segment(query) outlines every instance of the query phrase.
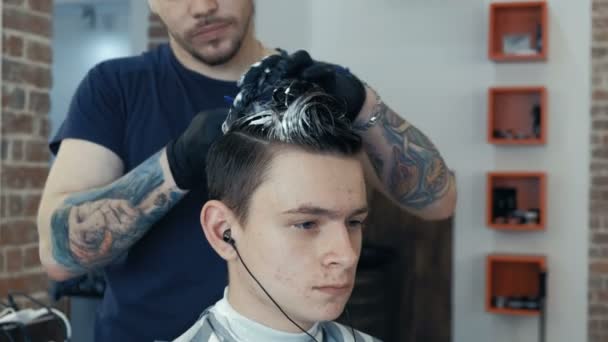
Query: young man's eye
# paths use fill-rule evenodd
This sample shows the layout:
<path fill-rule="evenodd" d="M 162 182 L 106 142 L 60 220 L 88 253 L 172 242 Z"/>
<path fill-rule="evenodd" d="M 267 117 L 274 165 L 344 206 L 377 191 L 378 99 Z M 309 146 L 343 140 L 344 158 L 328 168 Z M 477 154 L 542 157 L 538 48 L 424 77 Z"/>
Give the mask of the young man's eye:
<path fill-rule="evenodd" d="M 357 228 L 363 228 L 365 224 L 365 222 L 361 220 L 352 220 L 348 222 L 350 228 L 356 229 Z"/>
<path fill-rule="evenodd" d="M 303 222 L 295 224 L 294 225 L 295 227 L 299 229 L 307 230 L 315 228 L 317 226 L 316 222 L 312 221 L 305 221 L 307 222 Z"/>

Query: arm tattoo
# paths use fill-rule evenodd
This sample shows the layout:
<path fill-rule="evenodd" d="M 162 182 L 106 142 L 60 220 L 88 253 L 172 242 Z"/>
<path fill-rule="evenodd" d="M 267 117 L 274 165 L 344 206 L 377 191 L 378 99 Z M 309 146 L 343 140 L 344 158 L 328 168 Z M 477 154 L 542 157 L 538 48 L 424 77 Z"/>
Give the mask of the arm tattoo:
<path fill-rule="evenodd" d="M 165 180 L 160 161 L 160 151 L 132 171 L 114 182 L 102 188 L 68 197 L 60 207 L 56 210 L 51 219 L 53 254 L 58 263 L 75 273 L 85 272 L 110 262 L 125 252 L 149 230 L 151 226 L 179 201 L 186 194 L 177 188 L 164 185 Z"/>
<path fill-rule="evenodd" d="M 384 103 L 378 103 L 382 108 L 374 109 L 386 111 L 379 123 L 378 128 L 382 132 L 378 138 L 374 137 L 374 141 L 366 140 L 365 149 L 378 176 L 395 199 L 404 206 L 416 209 L 423 209 L 445 195 L 449 189 L 450 173 L 442 158 L 434 145 L 423 133 L 393 112 Z"/>

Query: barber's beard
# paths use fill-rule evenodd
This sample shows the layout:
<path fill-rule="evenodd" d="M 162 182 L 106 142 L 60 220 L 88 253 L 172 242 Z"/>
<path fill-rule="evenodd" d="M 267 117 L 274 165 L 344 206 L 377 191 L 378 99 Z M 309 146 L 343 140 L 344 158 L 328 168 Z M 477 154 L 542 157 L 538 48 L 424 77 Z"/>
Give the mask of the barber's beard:
<path fill-rule="evenodd" d="M 202 51 L 198 51 L 194 46 L 190 40 L 179 35 L 173 34 L 172 35 L 176 42 L 197 61 L 209 66 L 216 66 L 225 64 L 234 58 L 238 53 L 242 47 L 243 42 L 248 32 L 251 19 L 252 19 L 252 15 L 250 15 L 242 28 L 234 36 L 225 38 L 225 40 L 220 40 L 207 42 L 206 46 L 214 47 L 214 45 L 225 45 L 227 39 L 228 47 L 224 52 L 220 53 L 214 52 L 210 53 L 206 53 Z M 188 37 L 189 33 L 184 36 Z"/>

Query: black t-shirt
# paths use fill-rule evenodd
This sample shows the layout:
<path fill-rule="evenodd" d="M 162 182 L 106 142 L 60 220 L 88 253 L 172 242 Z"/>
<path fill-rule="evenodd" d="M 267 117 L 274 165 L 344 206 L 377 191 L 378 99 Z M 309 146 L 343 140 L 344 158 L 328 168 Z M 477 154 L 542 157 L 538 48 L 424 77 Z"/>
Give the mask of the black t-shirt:
<path fill-rule="evenodd" d="M 208 195 L 200 191 L 192 191 L 184 198 L 117 262 L 105 268 L 106 290 L 96 320 L 95 341 L 148 341 L 173 339 L 191 327 L 203 310 L 221 298 L 227 279 L 225 262 L 210 248 L 200 226 L 199 213 Z M 166 145 L 169 140 L 177 137 L 184 131 L 195 114 L 200 111 L 228 106 L 223 96 L 234 97 L 238 91 L 236 83 L 211 79 L 187 69 L 178 62 L 168 45 L 162 45 L 156 49 L 139 56 L 106 61 L 91 69 L 80 85 L 72 101 L 67 117 L 49 146 L 55 154 L 62 139 L 69 138 L 83 139 L 103 146 L 115 152 L 124 162 L 127 173 Z"/>

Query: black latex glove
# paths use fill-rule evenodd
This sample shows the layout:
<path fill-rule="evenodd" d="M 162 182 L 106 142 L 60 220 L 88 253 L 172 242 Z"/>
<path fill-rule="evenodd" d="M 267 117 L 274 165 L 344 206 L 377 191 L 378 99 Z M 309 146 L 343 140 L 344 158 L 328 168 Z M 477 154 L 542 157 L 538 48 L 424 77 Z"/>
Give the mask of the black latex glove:
<path fill-rule="evenodd" d="M 324 91 L 345 103 L 347 117 L 352 121 L 357 117 L 365 101 L 366 93 L 363 83 L 346 69 L 338 65 L 314 61 L 306 51 L 300 50 L 288 56 L 272 55 L 253 65 L 242 78 L 239 82 L 242 91 L 233 104 L 237 112 L 253 101 L 271 97 L 273 88 L 282 80 L 291 79 L 298 79 L 311 82 L 321 87 Z"/>
<path fill-rule="evenodd" d="M 346 104 L 346 115 L 352 122 L 360 112 L 366 97 L 366 92 L 363 83 L 347 69 L 338 65 L 313 60 L 307 52 L 303 50 L 299 50 L 288 57 L 289 61 L 287 64 L 286 78 L 293 78 L 302 79 L 316 84 L 322 88 L 329 94 Z"/>
<path fill-rule="evenodd" d="M 299 78 L 315 83 L 325 90 L 329 94 L 346 104 L 346 114 L 350 121 L 354 121 L 362 109 L 366 96 L 366 91 L 362 82 L 347 69 L 340 66 L 323 62 L 315 62 L 303 70 L 299 76 Z"/>
<path fill-rule="evenodd" d="M 202 187 L 206 185 L 205 161 L 210 146 L 221 134 L 221 126 L 227 115 L 229 109 L 218 109 L 200 112 L 195 116 L 188 127 L 181 136 L 169 142 L 166 147 L 168 163 L 174 179 L 178 187 L 183 190 L 189 190 Z"/>

